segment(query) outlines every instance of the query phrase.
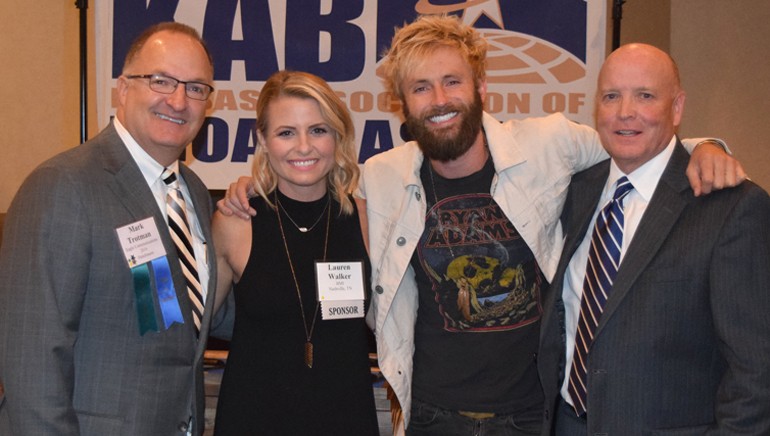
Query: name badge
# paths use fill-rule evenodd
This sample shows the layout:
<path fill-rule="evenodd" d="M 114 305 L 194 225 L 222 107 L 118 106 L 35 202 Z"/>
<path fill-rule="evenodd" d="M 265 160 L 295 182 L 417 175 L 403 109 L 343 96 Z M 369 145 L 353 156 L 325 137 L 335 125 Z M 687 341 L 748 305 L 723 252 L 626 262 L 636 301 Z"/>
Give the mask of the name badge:
<path fill-rule="evenodd" d="M 321 304 L 322 319 L 327 320 L 353 318 L 361 318 L 365 316 L 364 309 L 365 287 L 362 261 L 337 262 L 320 262 L 315 262 L 318 298 Z"/>
<path fill-rule="evenodd" d="M 159 325 L 155 309 L 155 300 L 159 305 L 164 329 L 168 329 L 175 323 L 183 324 L 184 320 L 174 286 L 171 271 L 161 237 L 153 217 L 149 217 L 116 229 L 117 236 L 133 278 L 138 323 L 140 335 L 150 332 L 159 332 Z"/>
<path fill-rule="evenodd" d="M 119 241 L 123 250 L 125 258 L 130 268 L 149 262 L 166 254 L 159 232 L 153 217 L 149 217 L 116 229 Z"/>

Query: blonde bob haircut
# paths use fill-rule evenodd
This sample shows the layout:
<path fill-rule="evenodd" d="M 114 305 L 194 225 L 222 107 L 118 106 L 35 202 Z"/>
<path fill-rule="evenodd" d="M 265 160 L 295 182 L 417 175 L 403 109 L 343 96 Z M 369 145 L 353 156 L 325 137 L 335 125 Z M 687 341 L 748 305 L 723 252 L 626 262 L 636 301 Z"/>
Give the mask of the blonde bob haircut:
<path fill-rule="evenodd" d="M 472 69 L 474 80 L 478 86 L 485 78 L 487 42 L 476 29 L 461 22 L 458 17 L 449 15 L 422 15 L 411 23 L 397 29 L 392 40 L 390 49 L 385 53 L 381 69 L 387 89 L 403 102 L 405 93 L 399 88 L 402 82 L 422 61 L 430 53 L 440 47 L 449 47 L 457 49 Z"/>
<path fill-rule="evenodd" d="M 256 129 L 266 138 L 268 122 L 268 107 L 273 100 L 282 97 L 293 97 L 313 100 L 318 103 L 322 117 L 335 134 L 335 165 L 327 175 L 327 187 L 334 199 L 341 204 L 341 214 L 352 214 L 354 206 L 348 195 L 353 192 L 358 182 L 359 172 L 354 142 L 355 134 L 352 119 L 347 109 L 339 98 L 326 82 L 319 77 L 309 73 L 293 71 L 278 71 L 268 78 L 259 95 L 256 112 Z M 252 175 L 257 193 L 271 206 L 275 207 L 268 195 L 277 188 L 278 177 L 270 164 L 264 144 L 258 141 L 255 154 Z"/>

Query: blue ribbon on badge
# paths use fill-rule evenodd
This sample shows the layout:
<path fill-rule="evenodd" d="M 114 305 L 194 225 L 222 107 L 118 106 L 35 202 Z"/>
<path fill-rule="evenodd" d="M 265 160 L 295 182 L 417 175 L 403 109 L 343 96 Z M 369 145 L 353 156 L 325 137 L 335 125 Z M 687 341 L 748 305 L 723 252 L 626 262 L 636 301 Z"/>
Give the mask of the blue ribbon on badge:
<path fill-rule="evenodd" d="M 140 331 L 140 335 L 144 335 L 148 331 L 159 331 L 155 314 L 154 303 L 151 288 L 151 283 L 149 269 L 146 263 L 138 266 L 131 269 L 134 285 L 137 313 Z"/>
<path fill-rule="evenodd" d="M 156 285 L 156 290 L 163 318 L 165 329 L 168 329 L 172 324 L 176 322 L 184 324 L 183 318 L 174 286 L 169 264 L 166 255 L 153 260 L 152 264 L 154 272 Z"/>

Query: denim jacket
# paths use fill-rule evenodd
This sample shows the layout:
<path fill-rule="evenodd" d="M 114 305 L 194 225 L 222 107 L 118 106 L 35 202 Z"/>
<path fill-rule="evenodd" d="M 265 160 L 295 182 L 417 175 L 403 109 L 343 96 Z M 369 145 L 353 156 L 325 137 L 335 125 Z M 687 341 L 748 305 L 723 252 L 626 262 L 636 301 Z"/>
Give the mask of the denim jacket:
<path fill-rule="evenodd" d="M 414 333 L 418 302 L 418 290 L 410 261 L 424 229 L 427 204 L 420 176 L 423 155 L 414 141 L 375 156 L 366 161 L 357 195 L 366 200 L 373 289 L 372 305 L 366 319 L 376 334 L 380 369 L 398 397 L 403 410 L 404 422 L 408 424 L 410 414 Z M 559 219 L 571 176 L 607 158 L 596 132 L 589 127 L 573 123 L 560 114 L 501 123 L 485 112 L 483 124 L 496 173 L 489 192 L 530 247 L 547 279 L 552 281 L 563 244 L 562 230 Z"/>

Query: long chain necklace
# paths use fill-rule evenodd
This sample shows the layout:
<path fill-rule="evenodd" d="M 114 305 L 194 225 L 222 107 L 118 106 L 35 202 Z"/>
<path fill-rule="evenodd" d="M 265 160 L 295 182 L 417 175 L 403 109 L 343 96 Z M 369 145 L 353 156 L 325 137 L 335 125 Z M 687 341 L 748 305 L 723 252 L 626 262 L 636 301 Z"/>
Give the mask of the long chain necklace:
<path fill-rule="evenodd" d="M 280 230 L 285 250 L 289 264 L 296 290 L 302 317 L 306 340 L 304 352 L 304 360 L 308 368 L 312 368 L 313 364 L 313 345 L 311 340 L 315 325 L 320 304 L 317 300 L 311 325 L 309 329 L 307 324 L 303 302 L 294 266 L 292 261 L 283 226 L 280 211 L 278 211 L 277 215 Z M 324 244 L 323 261 L 326 261 L 331 211 L 329 210 L 328 192 L 327 194 L 327 204 L 323 211 L 328 211 Z M 275 194 L 275 200 L 279 205 L 277 192 Z M 291 220 L 287 212 L 286 216 Z M 286 213 L 282 207 L 280 208 Z"/>
<path fill-rule="evenodd" d="M 441 234 L 443 234 L 445 230 L 451 230 L 448 225 L 445 227 L 442 217 L 442 212 L 439 203 L 438 195 L 435 182 L 434 173 L 432 168 L 432 164 L 429 160 L 427 163 L 430 180 L 433 193 L 434 205 L 436 212 L 436 230 Z M 447 245 L 452 259 L 456 258 L 454 251 L 450 242 L 447 240 Z M 485 131 L 482 130 L 484 149 L 488 151 L 488 145 Z M 492 200 L 490 202 L 491 205 Z"/>
<path fill-rule="evenodd" d="M 280 208 L 295 227 L 302 233 L 306 233 L 312 230 L 317 225 L 324 214 L 330 203 L 330 199 L 327 194 L 327 202 L 324 208 L 321 212 L 318 217 L 312 225 L 308 227 L 299 226 L 296 222 L 285 209 L 276 196 L 276 202 Z"/>
<path fill-rule="evenodd" d="M 443 235 L 445 231 L 450 230 L 449 226 L 445 227 L 442 218 L 442 212 L 439 203 L 437 191 L 431 162 L 427 162 L 431 185 L 433 192 L 434 205 L 436 212 L 436 229 L 439 233 Z M 451 259 L 456 259 L 451 243 L 447 240 L 447 247 L 450 251 Z"/>

